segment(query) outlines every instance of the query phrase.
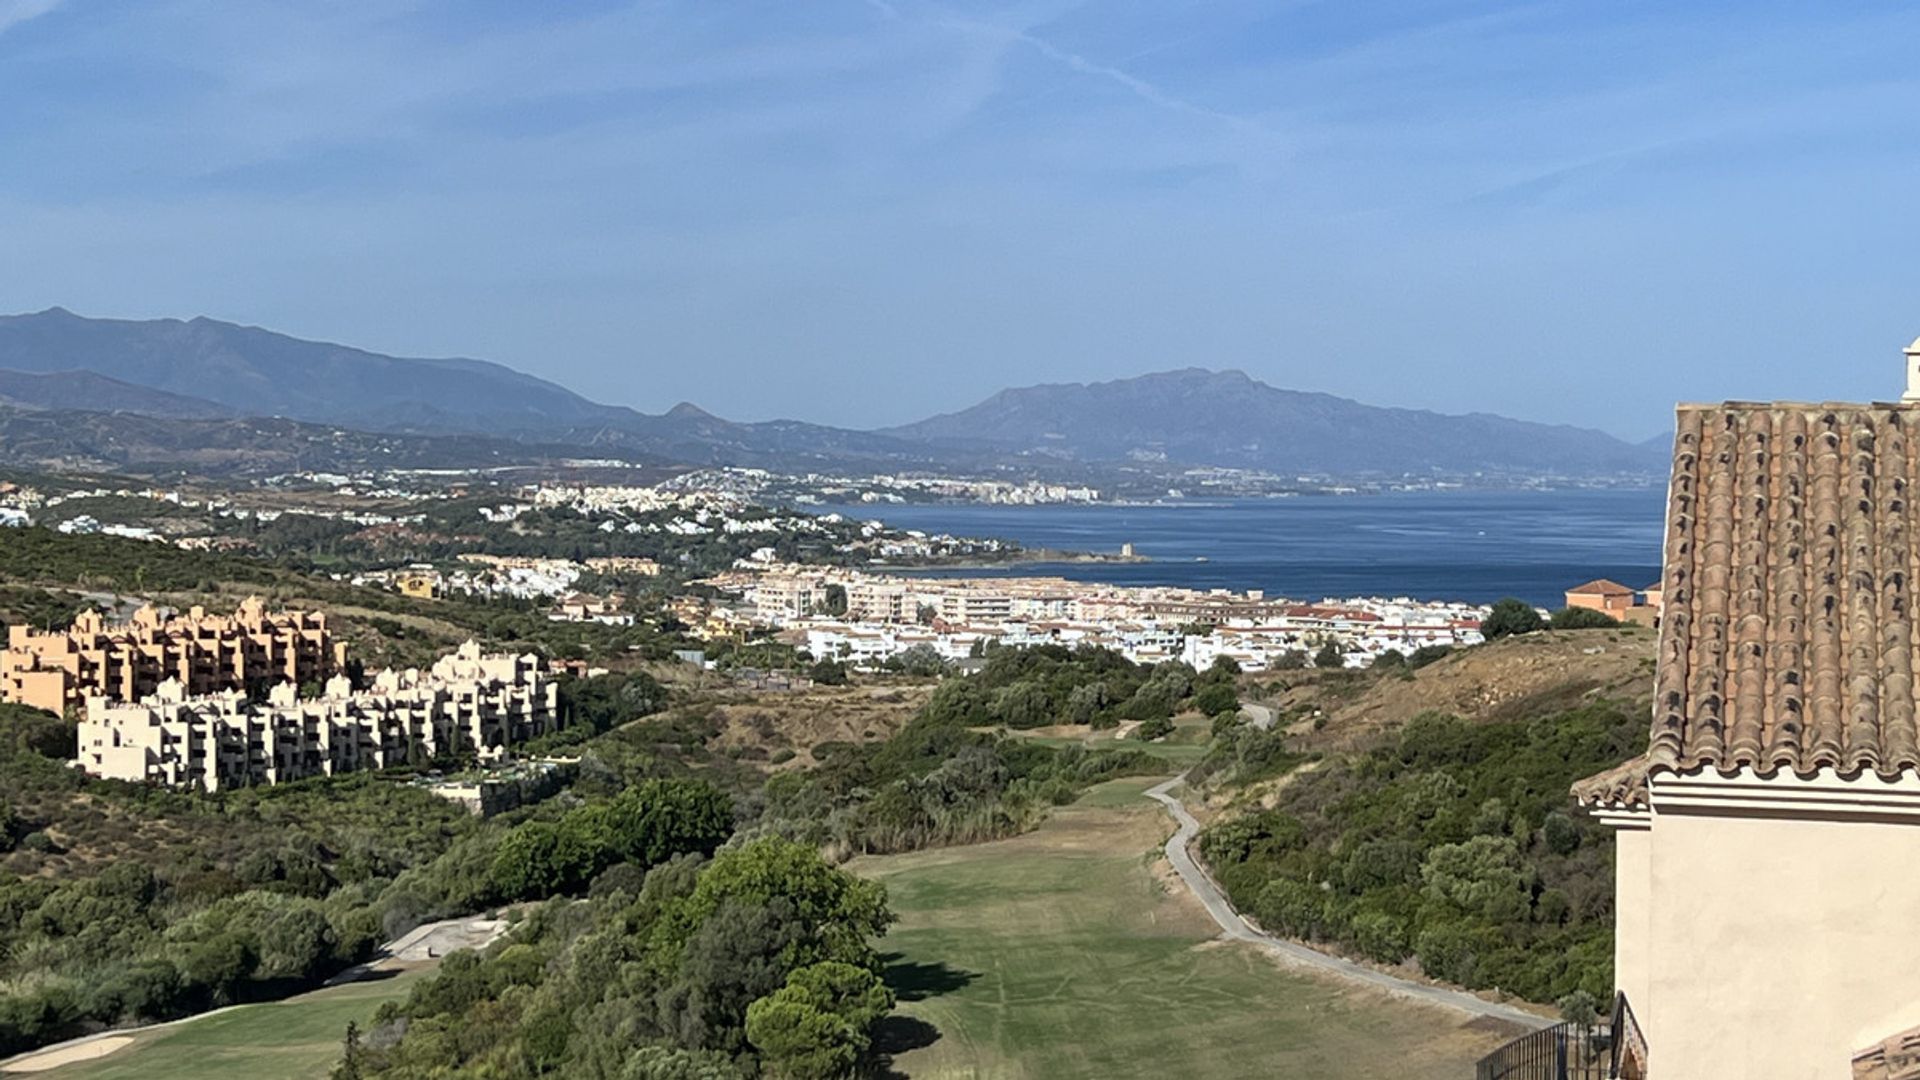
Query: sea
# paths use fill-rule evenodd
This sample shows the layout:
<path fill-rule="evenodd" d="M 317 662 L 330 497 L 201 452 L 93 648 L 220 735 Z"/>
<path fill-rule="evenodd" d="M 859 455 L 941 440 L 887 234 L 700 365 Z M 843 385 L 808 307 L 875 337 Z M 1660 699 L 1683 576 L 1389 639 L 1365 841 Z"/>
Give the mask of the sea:
<path fill-rule="evenodd" d="M 1488 603 L 1509 595 L 1549 609 L 1563 605 L 1565 589 L 1603 576 L 1637 589 L 1659 579 L 1665 490 L 1652 488 L 1501 491 L 1453 490 L 1124 505 L 867 504 L 807 507 L 912 530 L 1013 540 L 1030 549 L 1115 553 L 1127 542 L 1145 562 L 1032 562 L 986 568 L 937 571 L 943 576 L 1052 576 L 1115 584 L 1263 590 L 1269 596 L 1306 600 L 1368 596 Z"/>

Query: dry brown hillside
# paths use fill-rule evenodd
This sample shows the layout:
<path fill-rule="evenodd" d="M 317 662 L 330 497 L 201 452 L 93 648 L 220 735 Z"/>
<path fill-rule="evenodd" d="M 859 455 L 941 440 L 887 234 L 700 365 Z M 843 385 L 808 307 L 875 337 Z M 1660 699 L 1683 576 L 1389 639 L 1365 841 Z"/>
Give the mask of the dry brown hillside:
<path fill-rule="evenodd" d="M 901 681 L 876 685 L 822 686 L 786 693 L 758 693 L 721 700 L 712 710 L 721 730 L 709 747 L 721 752 L 732 752 L 744 761 L 801 767 L 815 764 L 811 749 L 823 743 L 842 742 L 856 743 L 883 740 L 895 734 L 929 698 L 933 684 Z"/>
<path fill-rule="evenodd" d="M 1600 630 L 1545 631 L 1457 651 L 1413 672 L 1283 672 L 1267 680 L 1249 698 L 1272 707 L 1303 749 L 1344 750 L 1365 746 L 1384 732 L 1394 730 L 1421 712 L 1435 710 L 1481 720 L 1515 719 L 1555 712 L 1601 696 L 1636 702 L 1651 700 L 1656 635 L 1641 627 Z"/>

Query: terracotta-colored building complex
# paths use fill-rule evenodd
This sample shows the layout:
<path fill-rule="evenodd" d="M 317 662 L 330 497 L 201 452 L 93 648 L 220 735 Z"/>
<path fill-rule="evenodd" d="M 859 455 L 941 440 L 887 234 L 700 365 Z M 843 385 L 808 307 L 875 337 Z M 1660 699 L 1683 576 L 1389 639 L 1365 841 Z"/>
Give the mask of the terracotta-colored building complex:
<path fill-rule="evenodd" d="M 1575 795 L 1617 831 L 1616 980 L 1644 1037 L 1646 1076 L 1758 1080 L 1885 1080 L 1920 1075 L 1920 622 L 1914 611 L 1920 554 L 1920 370 L 1901 404 L 1728 404 L 1681 406 L 1668 504 L 1662 621 L 1650 748 L 1642 757 L 1576 786 Z"/>
<path fill-rule="evenodd" d="M 499 760 L 509 747 L 561 727 L 556 685 L 534 655 L 485 655 L 470 641 L 426 670 L 384 671 L 367 690 L 355 691 L 344 676 L 329 679 L 319 697 L 300 699 L 292 682 L 276 684 L 265 703 L 250 702 L 238 690 L 191 696 L 171 678 L 137 703 L 117 703 L 91 697 L 77 731 L 78 765 L 93 776 L 214 790 L 401 765 L 437 757 L 472 755 L 483 761 Z"/>
<path fill-rule="evenodd" d="M 9 626 L 7 648 L 0 656 L 0 699 L 60 713 L 97 696 L 119 701 L 137 701 L 171 678 L 192 695 L 247 689 L 250 685 L 323 682 L 343 667 L 345 644 L 333 642 L 322 612 L 268 611 L 257 598 L 249 598 L 230 616 L 211 615 L 198 605 L 184 615 L 167 618 L 150 606 L 141 608 L 127 623 L 108 625 L 96 611 L 82 612 L 67 631 L 39 632 L 28 626 Z"/>

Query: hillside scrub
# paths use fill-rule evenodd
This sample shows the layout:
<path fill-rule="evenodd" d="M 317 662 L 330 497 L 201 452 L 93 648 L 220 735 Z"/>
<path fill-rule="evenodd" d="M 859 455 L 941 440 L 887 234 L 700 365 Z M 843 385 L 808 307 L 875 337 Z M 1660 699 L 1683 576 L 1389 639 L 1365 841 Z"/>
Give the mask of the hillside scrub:
<path fill-rule="evenodd" d="M 1275 792 L 1273 807 L 1222 818 L 1202 834 L 1198 848 L 1237 907 L 1277 934 L 1334 944 L 1386 965 L 1414 959 L 1428 976 L 1475 989 L 1496 988 L 1536 1002 L 1553 1002 L 1581 990 L 1602 1001 L 1611 994 L 1613 891 L 1610 843 L 1604 829 L 1569 806 L 1567 791 L 1572 781 L 1618 763 L 1645 748 L 1646 725 L 1641 711 L 1604 701 L 1527 722 L 1472 723 L 1432 712 L 1417 718 L 1388 743 L 1363 754 L 1328 759 Z"/>
<path fill-rule="evenodd" d="M 467 951 L 450 955 L 438 975 L 415 986 L 405 1003 L 384 1005 L 368 1038 L 351 1043 L 334 1075 L 369 1080 L 477 1074 L 511 1080 L 552 1074 L 598 1080 L 656 1077 L 742 1078 L 760 1075 L 822 1080 L 851 1074 L 871 1053 L 873 1028 L 895 1005 L 873 943 L 893 920 L 883 887 L 830 866 L 810 846 L 766 837 L 725 847 L 710 860 L 687 854 L 641 872 L 627 864 L 602 876 L 584 901 L 549 901 L 482 957 Z"/>
<path fill-rule="evenodd" d="M 981 673 L 943 681 L 914 719 L 885 743 L 813 747 L 820 764 L 815 769 L 770 777 L 756 801 L 755 829 L 812 843 L 839 854 L 886 853 L 999 838 L 1032 828 L 1049 808 L 1069 802 L 1092 784 L 1118 776 L 1161 772 L 1165 764 L 1138 749 L 1091 751 L 1082 747 L 1055 748 L 994 732 L 994 727 L 1029 728 L 1068 723 L 1114 726 L 1123 718 L 1167 718 L 1210 685 L 1232 681 L 1230 673 L 1197 674 L 1184 665 L 1139 666 L 1110 651 L 1047 646 L 1021 650 L 992 650 Z"/>

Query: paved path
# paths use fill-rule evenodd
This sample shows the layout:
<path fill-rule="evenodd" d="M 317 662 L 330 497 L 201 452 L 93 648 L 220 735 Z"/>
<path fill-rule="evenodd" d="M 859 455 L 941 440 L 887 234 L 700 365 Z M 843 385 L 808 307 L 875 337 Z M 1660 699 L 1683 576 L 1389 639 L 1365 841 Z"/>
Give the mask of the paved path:
<path fill-rule="evenodd" d="M 1206 871 L 1193 858 L 1188 848 L 1200 828 L 1198 822 L 1169 791 L 1184 781 L 1183 777 L 1169 780 L 1145 792 L 1147 796 L 1163 804 L 1179 825 L 1164 849 L 1173 866 L 1229 939 L 1257 945 L 1290 962 L 1402 996 L 1533 1029 L 1547 1027 L 1554 1021 L 1507 1005 L 1487 1001 L 1468 993 L 1410 981 L 1257 930 L 1237 913 Z"/>
<path fill-rule="evenodd" d="M 505 933 L 508 927 L 506 920 L 473 916 L 425 924 L 382 947 L 372 960 L 342 971 L 324 984 L 330 986 L 364 979 L 373 974 L 435 959 L 460 949 L 482 950 Z"/>
<path fill-rule="evenodd" d="M 368 978 L 371 974 L 439 957 L 456 948 L 483 948 L 506 931 L 507 922 L 479 917 L 467 917 L 426 924 L 381 947 L 375 959 L 345 970 L 325 982 L 326 987 Z M 164 1022 L 132 1027 L 116 1028 L 45 1046 L 0 1061 L 0 1073 L 26 1073 L 54 1067 L 68 1060 L 88 1060 L 101 1054 L 75 1054 L 80 1049 L 104 1040 L 123 1040 L 114 1050 L 131 1041 L 127 1037 L 144 1032 L 183 1025 L 233 1010 L 271 1002 L 261 1001 L 226 1006 Z"/>
<path fill-rule="evenodd" d="M 1253 727 L 1263 731 L 1272 729 L 1275 721 L 1275 713 L 1271 707 L 1251 702 L 1247 702 L 1242 704 L 1242 711 Z"/>

